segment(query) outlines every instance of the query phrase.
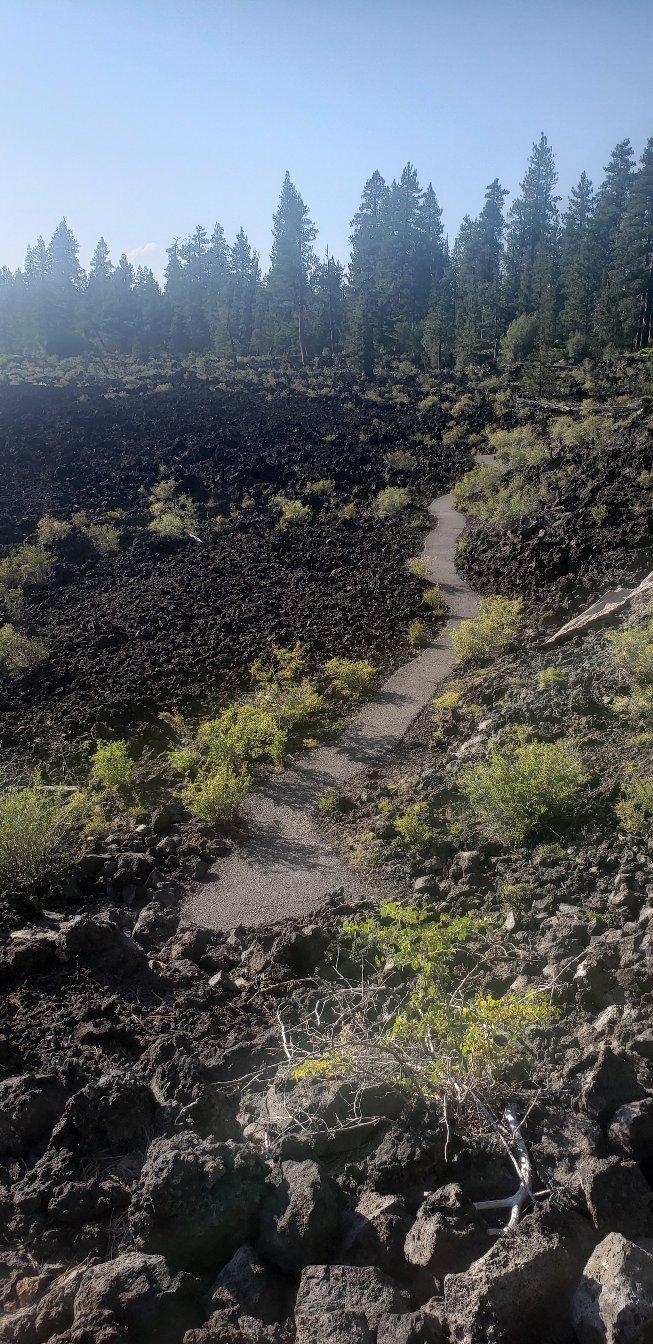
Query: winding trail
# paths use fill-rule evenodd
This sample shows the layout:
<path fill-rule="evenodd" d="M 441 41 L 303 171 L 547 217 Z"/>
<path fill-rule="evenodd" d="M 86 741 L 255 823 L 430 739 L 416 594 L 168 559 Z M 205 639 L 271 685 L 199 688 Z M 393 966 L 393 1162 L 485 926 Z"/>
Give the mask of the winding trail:
<path fill-rule="evenodd" d="M 266 923 L 285 918 L 308 916 L 336 888 L 359 894 L 364 890 L 355 873 L 327 846 L 314 825 L 313 812 L 316 801 L 328 788 L 339 786 L 365 768 L 376 765 L 400 741 L 454 665 L 450 634 L 454 624 L 475 614 L 479 600 L 455 569 L 455 548 L 465 520 L 454 508 L 451 493 L 436 498 L 428 509 L 436 524 L 426 536 L 423 553 L 428 565 L 428 577 L 440 584 L 451 613 L 436 642 L 390 675 L 373 699 L 364 705 L 334 745 L 321 747 L 303 756 L 252 794 L 248 815 L 250 830 L 246 843 L 216 865 L 216 874 L 194 888 L 186 900 L 186 913 L 195 925 L 222 929 Z"/>

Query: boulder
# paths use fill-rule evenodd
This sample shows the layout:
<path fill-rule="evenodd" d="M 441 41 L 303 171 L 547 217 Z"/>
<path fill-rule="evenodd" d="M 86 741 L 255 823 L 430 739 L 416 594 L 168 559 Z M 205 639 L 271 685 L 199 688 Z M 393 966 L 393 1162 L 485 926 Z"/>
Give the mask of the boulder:
<path fill-rule="evenodd" d="M 402 1262 L 405 1242 L 412 1222 L 411 1216 L 405 1203 L 400 1197 L 392 1194 L 381 1194 L 373 1190 L 364 1190 L 355 1209 L 346 1216 L 344 1233 L 335 1257 L 340 1262 L 361 1265 L 377 1265 L 390 1274 Z"/>
<path fill-rule="evenodd" d="M 172 1275 L 161 1256 L 133 1252 L 123 1254 L 109 1262 L 93 1266 L 84 1272 L 75 1296 L 70 1344 L 85 1343 L 101 1338 L 99 1329 L 114 1326 L 116 1337 L 127 1344 L 179 1344 L 185 1332 L 202 1320 L 205 1313 L 200 1287 L 189 1274 L 181 1273 Z"/>
<path fill-rule="evenodd" d="M 653 1097 L 621 1106 L 615 1113 L 609 1126 L 608 1135 L 611 1146 L 624 1156 L 634 1158 L 649 1180 L 653 1180 Z"/>
<path fill-rule="evenodd" d="M 110 974 L 119 978 L 145 972 L 147 968 L 147 961 L 144 952 L 133 939 L 119 929 L 116 924 L 104 918 L 84 916 L 77 916 L 62 928 L 62 953 L 65 960 L 82 962 L 92 973 Z"/>
<path fill-rule="evenodd" d="M 278 1278 L 261 1260 L 254 1249 L 247 1244 L 239 1248 L 222 1270 L 213 1288 L 213 1301 L 216 1306 L 225 1309 L 235 1308 L 237 1315 L 245 1315 L 269 1323 L 279 1321 L 281 1314 L 281 1292 Z"/>
<path fill-rule="evenodd" d="M 156 1126 L 157 1107 L 151 1090 L 131 1072 L 115 1070 L 83 1088 L 70 1098 L 59 1122 L 53 1131 L 51 1142 L 54 1147 L 65 1147 L 84 1161 L 101 1162 L 108 1156 L 121 1156 L 143 1147 Z"/>
<path fill-rule="evenodd" d="M 585 1075 L 582 1083 L 581 1098 L 584 1105 L 589 1114 L 604 1124 L 615 1111 L 625 1103 L 643 1099 L 646 1093 L 639 1081 L 635 1060 L 629 1055 L 610 1046 L 606 1046 L 601 1049 L 597 1061 Z"/>
<path fill-rule="evenodd" d="M 297 1274 L 307 1265 L 327 1259 L 338 1230 L 340 1201 L 337 1187 L 315 1162 L 308 1160 L 303 1162 L 288 1161 L 284 1162 L 274 1187 L 264 1201 L 261 1209 L 259 1246 L 263 1255 L 286 1274 Z"/>
<path fill-rule="evenodd" d="M 613 1231 L 597 1246 L 584 1268 L 581 1280 L 573 1299 L 572 1310 L 573 1327 L 579 1344 L 648 1344 L 653 1338 L 653 1243 L 638 1245 Z"/>
<path fill-rule="evenodd" d="M 636 1237 L 653 1232 L 653 1192 L 636 1163 L 614 1156 L 607 1158 L 584 1158 L 579 1165 L 579 1178 L 594 1225 L 598 1230 L 620 1232 L 625 1236 Z"/>
<path fill-rule="evenodd" d="M 446 1337 L 442 1323 L 435 1316 L 424 1310 L 419 1310 L 411 1313 L 396 1315 L 383 1315 L 380 1320 L 376 1336 L 376 1344 L 445 1344 Z"/>
<path fill-rule="evenodd" d="M 533 1215 L 525 1219 L 514 1234 L 500 1237 L 485 1255 L 464 1272 L 446 1276 L 444 1286 L 446 1318 L 450 1333 L 457 1344 L 556 1344 L 568 1341 L 571 1298 L 593 1239 L 591 1228 L 583 1218 L 552 1208 L 549 1218 Z"/>
<path fill-rule="evenodd" d="M 154 900 L 147 905 L 141 910 L 133 928 L 132 937 L 139 946 L 150 951 L 159 948 L 176 933 L 179 923 L 179 915 L 173 910 Z"/>
<path fill-rule="evenodd" d="M 251 1146 L 220 1142 L 185 1132 L 170 1138 L 158 1139 L 151 1143 L 138 1181 L 133 1191 L 129 1217 L 132 1234 L 137 1245 L 147 1251 L 163 1254 L 174 1269 L 191 1269 L 197 1273 L 217 1272 L 243 1243 L 254 1239 L 257 1229 L 259 1207 L 264 1190 L 265 1172 L 261 1157 Z"/>
<path fill-rule="evenodd" d="M 427 1271 L 441 1281 L 446 1274 L 462 1270 L 488 1249 L 487 1227 L 458 1185 L 451 1184 L 427 1195 L 406 1238 L 404 1252 L 407 1263 L 415 1268 Z"/>
<path fill-rule="evenodd" d="M 301 1277 L 295 1307 L 295 1319 L 298 1344 L 350 1344 L 355 1341 L 367 1344 L 372 1342 L 382 1316 L 409 1312 L 410 1298 L 393 1280 L 376 1268 L 342 1265 L 312 1265 L 305 1268 Z"/>
<path fill-rule="evenodd" d="M 57 1077 L 51 1074 L 26 1074 L 21 1076 L 11 1077 L 0 1082 L 0 1161 L 30 1154 L 35 1147 L 44 1147 L 66 1104 L 67 1094 Z"/>

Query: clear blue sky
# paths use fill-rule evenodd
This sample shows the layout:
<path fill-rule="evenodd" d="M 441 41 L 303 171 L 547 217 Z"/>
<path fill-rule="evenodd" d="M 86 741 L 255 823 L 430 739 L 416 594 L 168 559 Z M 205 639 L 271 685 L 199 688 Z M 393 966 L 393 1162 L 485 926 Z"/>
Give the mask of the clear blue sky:
<path fill-rule="evenodd" d="M 465 213 L 479 211 L 486 183 L 497 175 L 512 192 L 518 187 L 532 142 L 544 128 L 556 151 L 563 197 L 585 167 L 596 184 L 615 141 L 630 136 L 638 155 L 653 127 L 650 60 L 653 49 L 653 6 L 646 0 L 394 0 L 77 0 L 0 0 L 0 28 L 3 49 L 0 99 L 0 264 L 22 265 L 26 244 L 42 232 L 48 238 L 64 213 L 79 238 L 84 265 L 100 233 L 106 237 L 116 261 L 123 249 L 163 272 L 166 245 L 201 222 L 209 229 L 218 218 L 231 239 L 241 223 L 267 263 L 271 218 L 286 167 L 304 196 L 319 228 L 318 247 L 345 257 L 350 224 L 364 181 L 377 166 L 390 181 L 411 158 L 424 185 L 433 180 L 451 236 Z"/>

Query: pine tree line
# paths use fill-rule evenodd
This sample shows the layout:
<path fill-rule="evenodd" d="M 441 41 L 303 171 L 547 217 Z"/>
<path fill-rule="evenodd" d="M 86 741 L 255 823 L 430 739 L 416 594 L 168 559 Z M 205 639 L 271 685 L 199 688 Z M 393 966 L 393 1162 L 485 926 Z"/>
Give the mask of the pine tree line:
<path fill-rule="evenodd" d="M 48 246 L 41 237 L 29 248 L 22 271 L 0 270 L 0 352 L 7 354 L 51 353 L 63 356 L 102 350 L 137 355 L 207 353 L 310 358 L 343 356 L 356 361 L 368 376 L 386 356 L 408 355 L 439 368 L 503 360 L 509 364 L 565 349 L 575 359 L 605 351 L 638 351 L 653 343 L 653 139 L 649 139 L 638 166 L 628 139 L 616 145 L 596 192 L 584 171 L 561 213 L 553 151 L 543 133 L 534 147 L 517 197 L 505 214 L 506 191 L 496 178 L 487 188 L 479 217 L 465 217 L 452 248 L 444 234 L 441 210 L 432 184 L 423 191 L 411 163 L 389 186 L 378 171 L 367 182 L 352 224 L 350 261 L 347 270 L 329 254 L 318 259 L 313 246 L 318 231 L 300 194 L 286 173 L 274 221 L 270 267 L 266 276 L 242 227 L 231 246 L 218 223 L 210 235 L 200 224 L 189 238 L 170 246 L 163 287 L 147 266 L 133 267 L 124 254 L 114 267 L 104 238 L 98 242 L 87 275 L 79 264 L 77 241 L 63 219 Z"/>

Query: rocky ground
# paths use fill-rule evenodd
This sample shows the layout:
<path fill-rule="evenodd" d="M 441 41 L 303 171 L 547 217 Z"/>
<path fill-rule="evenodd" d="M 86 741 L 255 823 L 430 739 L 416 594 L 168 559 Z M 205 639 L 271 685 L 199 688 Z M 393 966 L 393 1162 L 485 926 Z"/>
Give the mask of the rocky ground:
<path fill-rule="evenodd" d="M 186 925 L 180 916 L 180 885 L 230 843 L 162 811 L 104 838 L 103 848 L 35 901 L 8 899 L 0 964 L 5 1022 L 0 1044 L 0 1207 L 2 1291 L 0 1338 L 18 1344 L 403 1344 L 644 1344 L 653 1337 L 653 1032 L 651 1028 L 653 907 L 650 822 L 627 829 L 613 810 L 633 762 L 646 779 L 651 769 L 648 723 L 610 658 L 605 629 L 646 625 L 647 607 L 641 600 L 607 625 L 581 631 L 567 643 L 546 647 L 553 624 L 531 605 L 517 647 L 462 676 L 453 698 L 426 715 L 384 771 L 369 771 L 319 813 L 326 835 L 369 876 L 371 900 L 353 909 L 338 892 L 312 922 L 221 932 Z M 376 909 L 377 893 L 398 895 L 409 909 L 472 920 L 461 967 L 488 997 L 545 989 L 554 1012 L 529 1032 L 528 1046 L 482 1095 L 490 1108 L 411 1092 L 391 1079 L 353 1087 L 344 1076 L 289 1074 L 286 1051 L 337 991 L 360 971 L 342 927 L 344 919 Z M 460 805 L 459 773 L 516 725 L 547 741 L 571 733 L 587 764 L 584 806 L 556 832 L 509 846 L 484 835 Z M 505 1106 L 514 1106 L 532 1170 L 522 1217 L 515 1231 L 496 1236 L 509 1210 L 482 1210 L 476 1204 L 513 1196 L 519 1180 L 497 1123 Z M 411 846 L 397 845 L 396 819 L 415 803 L 426 805 L 428 827 Z M 385 968 L 389 997 L 402 991 L 392 965 Z"/>

